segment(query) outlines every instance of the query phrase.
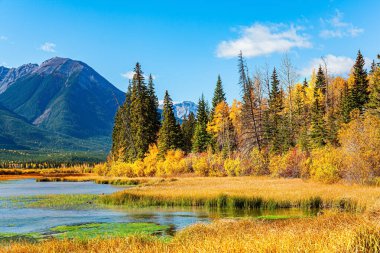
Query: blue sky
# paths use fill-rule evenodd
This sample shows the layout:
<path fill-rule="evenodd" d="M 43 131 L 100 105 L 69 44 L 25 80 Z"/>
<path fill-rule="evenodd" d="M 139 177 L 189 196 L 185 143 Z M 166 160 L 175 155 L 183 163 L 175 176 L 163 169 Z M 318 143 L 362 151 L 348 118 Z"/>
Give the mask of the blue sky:
<path fill-rule="evenodd" d="M 372 60 L 380 51 L 380 35 L 377 22 L 380 8 L 380 1 L 356 1 L 352 0 L 340 1 L 327 0 L 315 1 L 275 1 L 271 0 L 259 1 L 197 1 L 86 1 L 0 0 L 0 65 L 15 67 L 29 62 L 38 63 L 55 56 L 66 57 L 86 62 L 112 83 L 122 90 L 126 89 L 130 72 L 138 60 L 141 64 L 145 73 L 154 74 L 158 98 L 162 98 L 166 88 L 175 101 L 189 100 L 196 101 L 203 92 L 210 102 L 218 73 L 220 74 L 229 100 L 240 97 L 238 81 L 236 53 L 241 49 L 248 60 L 248 65 L 251 70 L 256 66 L 267 64 L 271 67 L 279 66 L 281 58 L 286 52 L 293 61 L 301 76 L 311 72 L 312 67 L 318 65 L 322 55 L 327 59 L 330 72 L 334 74 L 346 74 L 352 64 L 358 49 L 361 49 L 365 57 Z"/>

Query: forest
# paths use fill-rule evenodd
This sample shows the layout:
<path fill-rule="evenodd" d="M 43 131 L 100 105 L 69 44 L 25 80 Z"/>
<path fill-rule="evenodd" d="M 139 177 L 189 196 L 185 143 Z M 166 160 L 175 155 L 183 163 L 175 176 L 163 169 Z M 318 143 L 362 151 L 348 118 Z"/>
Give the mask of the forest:
<path fill-rule="evenodd" d="M 227 103 L 221 76 L 217 77 L 214 94 L 210 106 L 203 95 L 199 98 L 197 115 L 190 114 L 180 124 L 173 114 L 173 103 L 168 92 L 165 93 L 164 106 L 162 117 L 157 111 L 158 103 L 152 75 L 146 81 L 140 63 L 136 64 L 134 77 L 130 82 L 124 103 L 120 106 L 115 118 L 112 149 L 106 163 L 97 165 L 94 170 L 100 175 L 137 177 L 150 176 L 171 176 L 193 174 L 200 176 L 226 176 L 269 175 L 275 177 L 310 179 L 330 183 L 341 181 L 364 184 L 379 184 L 380 170 L 380 64 L 374 60 L 368 72 L 363 55 L 358 51 L 356 60 L 348 77 L 330 75 L 328 63 L 321 65 L 302 81 L 291 59 L 286 55 L 282 58 L 281 65 L 272 69 L 267 66 L 257 67 L 251 72 L 242 53 L 237 57 L 241 98 L 233 100 L 232 105 Z"/>

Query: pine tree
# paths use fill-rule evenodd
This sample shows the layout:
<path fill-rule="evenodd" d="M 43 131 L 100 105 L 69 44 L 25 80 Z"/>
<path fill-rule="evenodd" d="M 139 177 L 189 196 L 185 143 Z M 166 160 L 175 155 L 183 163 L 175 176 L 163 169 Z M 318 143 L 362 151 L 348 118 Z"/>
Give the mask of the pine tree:
<path fill-rule="evenodd" d="M 303 82 L 303 87 L 304 91 L 308 86 L 308 83 L 306 79 L 306 77 Z"/>
<path fill-rule="evenodd" d="M 325 94 L 326 96 L 326 78 L 323 70 L 321 66 L 320 65 L 317 73 L 316 82 L 316 88 L 320 90 L 324 96 Z"/>
<path fill-rule="evenodd" d="M 127 157 L 126 156 L 128 150 L 133 151 L 129 153 L 136 153 L 135 151 L 134 142 L 130 132 L 130 111 L 131 99 L 132 87 L 131 83 L 129 83 L 125 101 L 119 108 L 116 114 L 112 137 L 112 147 L 111 151 L 113 160 L 120 160 L 125 161 Z"/>
<path fill-rule="evenodd" d="M 322 146 L 326 144 L 326 126 L 324 118 L 325 110 L 324 102 L 323 97 L 323 92 L 325 85 L 324 83 L 325 77 L 321 67 L 320 66 L 317 76 L 316 81 L 316 85 L 314 89 L 314 97 L 312 106 L 311 111 L 311 139 L 316 147 Z"/>
<path fill-rule="evenodd" d="M 214 92 L 213 100 L 212 101 L 212 107 L 211 114 L 213 114 L 215 110 L 215 108 L 221 101 L 226 102 L 226 99 L 222 84 L 222 81 L 220 75 L 218 75 L 218 77 L 216 85 Z"/>
<path fill-rule="evenodd" d="M 189 113 L 188 117 L 185 117 L 182 123 L 181 127 L 183 138 L 183 150 L 188 153 L 190 153 L 192 149 L 192 142 L 194 134 L 196 124 L 196 120 L 194 115 L 191 111 L 190 114 Z"/>
<path fill-rule="evenodd" d="M 182 148 L 182 135 L 181 131 L 180 126 L 176 120 L 174 113 L 173 104 L 171 98 L 166 90 L 164 99 L 163 116 L 162 126 L 160 129 L 158 137 L 158 148 L 161 156 L 164 156 L 169 150 L 173 150 Z"/>
<path fill-rule="evenodd" d="M 206 151 L 208 146 L 210 142 L 211 137 L 207 131 L 208 115 L 209 113 L 207 104 L 204 98 L 203 93 L 198 103 L 197 120 L 193 140 L 193 146 L 192 148 L 194 152 L 202 152 Z"/>
<path fill-rule="evenodd" d="M 149 75 L 148 88 L 148 92 L 149 102 L 148 106 L 149 122 L 149 132 L 148 138 L 151 138 L 147 141 L 150 143 L 154 143 L 157 141 L 157 137 L 160 127 L 161 116 L 160 115 L 158 111 L 158 104 L 159 106 L 157 95 L 156 97 L 155 90 L 152 75 Z"/>
<path fill-rule="evenodd" d="M 156 137 L 156 133 L 152 133 L 150 121 L 151 121 L 149 109 L 150 99 L 148 89 L 145 83 L 144 75 L 138 62 L 134 70 L 135 74 L 132 80 L 132 92 L 131 97 L 130 116 L 131 134 L 134 142 L 135 150 L 127 149 L 127 161 L 132 161 L 144 158 L 145 154 L 148 150 L 149 146 Z"/>
<path fill-rule="evenodd" d="M 354 79 L 352 88 L 351 89 L 351 95 L 352 109 L 358 109 L 362 112 L 363 112 L 365 104 L 367 104 L 369 100 L 369 94 L 368 90 L 369 84 L 367 75 L 367 71 L 364 69 L 365 61 L 359 49 L 355 64 L 353 68 L 353 79 Z"/>
<path fill-rule="evenodd" d="M 271 145 L 271 149 L 275 152 L 279 152 L 283 143 L 283 139 L 281 135 L 281 128 L 282 120 L 281 113 L 283 109 L 283 93 L 280 88 L 280 83 L 278 79 L 277 73 L 275 67 L 271 77 L 271 89 L 269 95 L 269 102 L 268 100 L 269 108 L 269 136 Z"/>

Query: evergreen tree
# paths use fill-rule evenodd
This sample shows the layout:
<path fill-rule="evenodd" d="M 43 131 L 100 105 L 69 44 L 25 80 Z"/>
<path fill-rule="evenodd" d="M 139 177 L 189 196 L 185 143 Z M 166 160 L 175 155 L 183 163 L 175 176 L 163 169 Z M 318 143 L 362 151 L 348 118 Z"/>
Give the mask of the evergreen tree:
<path fill-rule="evenodd" d="M 316 82 L 316 88 L 320 90 L 324 96 L 325 94 L 326 96 L 326 78 L 323 70 L 321 66 L 320 65 L 317 73 Z"/>
<path fill-rule="evenodd" d="M 183 138 L 183 150 L 188 153 L 190 153 L 192 149 L 192 142 L 194 134 L 196 124 L 196 120 L 194 115 L 191 111 L 189 115 L 189 116 L 184 118 L 181 127 Z"/>
<path fill-rule="evenodd" d="M 269 102 L 268 100 L 269 108 L 269 136 L 271 144 L 271 149 L 275 152 L 279 152 L 283 143 L 283 139 L 281 135 L 281 128 L 282 120 L 281 113 L 283 109 L 283 93 L 280 88 L 280 84 L 275 67 L 271 77 L 271 89 L 269 95 Z"/>
<path fill-rule="evenodd" d="M 306 77 L 303 82 L 303 88 L 304 92 L 305 90 L 308 86 L 308 81 L 307 83 Z"/>
<path fill-rule="evenodd" d="M 218 78 L 214 92 L 214 94 L 212 102 L 212 107 L 211 114 L 213 114 L 215 110 L 215 108 L 219 103 L 223 101 L 226 102 L 226 99 L 222 84 L 222 81 L 220 75 L 218 75 Z"/>
<path fill-rule="evenodd" d="M 115 120 L 114 125 L 112 137 L 112 147 L 111 151 L 113 160 L 120 160 L 125 161 L 126 159 L 127 150 L 135 151 L 134 143 L 132 137 L 130 133 L 130 111 L 131 99 L 132 87 L 131 83 L 129 83 L 125 101 L 119 108 L 115 116 Z"/>
<path fill-rule="evenodd" d="M 193 140 L 193 147 L 192 147 L 194 152 L 202 152 L 206 151 L 208 146 L 210 143 L 210 138 L 211 138 L 208 132 L 207 133 L 208 113 L 208 107 L 203 95 L 202 93 L 202 96 L 198 103 L 197 120 Z"/>
<path fill-rule="evenodd" d="M 358 109 L 362 112 L 363 112 L 365 104 L 367 104 L 369 100 L 369 93 L 368 88 L 369 84 L 366 70 L 364 69 L 365 61 L 359 49 L 355 64 L 353 68 L 353 85 L 351 89 L 351 95 L 352 109 Z"/>
<path fill-rule="evenodd" d="M 152 140 L 156 140 L 156 133 L 152 132 L 150 121 L 151 121 L 150 102 L 150 98 L 148 88 L 145 83 L 144 75 L 138 62 L 134 70 L 135 74 L 132 80 L 132 92 L 131 96 L 130 117 L 131 134 L 132 136 L 135 148 L 134 150 L 128 149 L 126 157 L 127 157 L 127 161 L 132 161 L 144 158 L 145 154 L 148 150 L 150 144 L 152 144 Z"/>
<path fill-rule="evenodd" d="M 148 128 L 150 132 L 148 136 L 149 140 L 147 141 L 150 143 L 155 143 L 157 140 L 157 136 L 160 128 L 160 124 L 161 118 L 160 114 L 158 111 L 158 104 L 159 106 L 157 95 L 156 97 L 155 90 L 152 75 L 149 75 L 148 88 L 148 92 L 149 102 L 148 107 L 149 126 Z"/>
<path fill-rule="evenodd" d="M 158 141 L 158 148 L 161 156 L 165 155 L 167 151 L 172 150 L 178 149 L 182 148 L 182 135 L 181 131 L 180 126 L 177 122 L 174 113 L 173 104 L 167 90 L 165 93 L 164 101 L 163 114 L 163 118 L 162 125 L 159 132 Z"/>
<path fill-rule="evenodd" d="M 320 147 L 318 146 L 323 146 L 326 142 L 326 126 L 324 118 L 325 110 L 324 102 L 323 97 L 323 91 L 326 92 L 325 87 L 325 77 L 321 67 L 320 67 L 318 71 L 316 81 L 316 85 L 314 89 L 314 95 L 313 102 L 311 110 L 311 138 L 315 146 Z"/>

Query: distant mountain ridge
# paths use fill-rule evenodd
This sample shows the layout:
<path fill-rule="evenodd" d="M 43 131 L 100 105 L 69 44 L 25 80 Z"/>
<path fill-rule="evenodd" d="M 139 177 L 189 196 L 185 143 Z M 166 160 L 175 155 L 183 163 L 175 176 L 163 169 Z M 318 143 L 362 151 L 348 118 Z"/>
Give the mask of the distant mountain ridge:
<path fill-rule="evenodd" d="M 123 92 L 119 90 L 86 64 L 82 62 L 69 59 L 56 57 L 42 63 L 40 66 L 31 64 L 24 65 L 16 69 L 10 69 L 1 82 L 1 86 L 0 103 L 8 109 L 21 116 L 34 125 L 43 129 L 79 138 L 85 138 L 102 135 L 109 136 L 111 132 L 113 124 L 113 119 L 118 105 L 118 101 L 123 101 L 125 96 Z"/>
<path fill-rule="evenodd" d="M 188 101 L 185 101 L 181 102 L 173 102 L 174 113 L 176 118 L 180 121 L 182 121 L 185 117 L 187 118 L 191 112 L 192 113 L 195 115 L 197 114 L 198 106 L 194 102 Z M 163 108 L 163 101 L 159 101 L 159 110 L 162 110 Z"/>

